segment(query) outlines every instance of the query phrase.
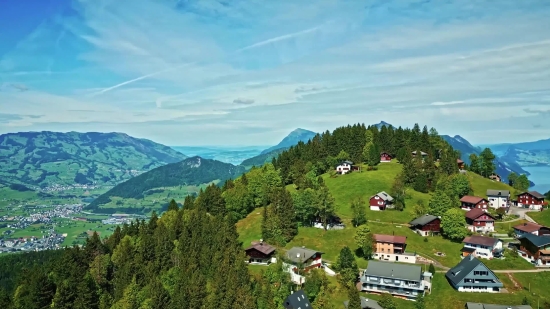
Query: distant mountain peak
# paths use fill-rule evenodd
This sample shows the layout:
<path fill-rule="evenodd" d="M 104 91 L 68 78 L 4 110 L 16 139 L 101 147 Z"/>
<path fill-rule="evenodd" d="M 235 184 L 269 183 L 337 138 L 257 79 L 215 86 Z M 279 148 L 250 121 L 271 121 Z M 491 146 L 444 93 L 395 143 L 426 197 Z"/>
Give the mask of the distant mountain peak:
<path fill-rule="evenodd" d="M 301 141 L 302 142 L 306 142 L 314 137 L 314 136 L 318 134 L 312 131 L 301 128 L 297 128 L 289 134 L 280 142 L 275 146 L 269 148 L 265 150 L 260 154 L 268 153 L 274 150 L 284 148 L 288 148 L 297 144 Z"/>
<path fill-rule="evenodd" d="M 372 125 L 378 128 L 379 129 L 383 127 L 383 126 L 390 127 L 394 127 L 393 125 L 389 123 L 382 120 L 382 121 L 379 122 L 379 123 Z"/>

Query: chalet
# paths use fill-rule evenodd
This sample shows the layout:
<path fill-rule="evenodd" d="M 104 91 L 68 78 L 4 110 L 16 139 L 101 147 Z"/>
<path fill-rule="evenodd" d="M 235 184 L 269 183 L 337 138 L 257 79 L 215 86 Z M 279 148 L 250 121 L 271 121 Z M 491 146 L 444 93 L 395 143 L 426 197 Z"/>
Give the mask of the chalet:
<path fill-rule="evenodd" d="M 336 167 L 336 171 L 338 174 L 342 174 L 342 175 L 350 172 L 354 170 L 358 170 L 358 167 L 353 165 L 355 164 L 351 161 L 345 160 L 347 161 L 344 161 L 339 165 Z"/>
<path fill-rule="evenodd" d="M 478 208 L 473 208 L 465 214 L 466 221 L 468 229 L 472 232 L 483 233 L 494 232 L 495 222 L 495 218 L 489 213 L 482 209 Z"/>
<path fill-rule="evenodd" d="M 410 300 L 416 299 L 419 295 L 423 295 L 426 290 L 431 290 L 431 279 L 433 274 L 426 272 L 422 273 L 422 267 L 415 265 L 406 265 L 398 263 L 391 263 L 376 261 L 370 261 L 365 271 L 361 274 L 360 279 L 361 290 L 371 293 L 388 293 L 394 296 Z"/>
<path fill-rule="evenodd" d="M 283 264 L 283 269 L 291 274 L 291 281 L 297 284 L 302 284 L 305 282 L 305 278 L 303 275 L 304 272 L 307 272 L 311 269 L 318 268 L 322 267 L 322 256 L 323 252 L 318 251 L 310 249 L 303 247 L 294 247 L 287 251 Z"/>
<path fill-rule="evenodd" d="M 451 286 L 460 292 L 477 292 L 498 293 L 504 286 L 495 274 L 483 263 L 472 255 L 465 258 L 454 267 L 447 271 L 446 275 L 445 275 Z"/>
<path fill-rule="evenodd" d="M 488 304 L 480 303 L 466 302 L 465 309 L 534 309 L 529 305 L 506 305 Z"/>
<path fill-rule="evenodd" d="M 464 161 L 460 159 L 457 159 L 457 164 L 459 169 L 462 170 L 464 169 L 465 165 Z"/>
<path fill-rule="evenodd" d="M 380 157 L 380 161 L 381 163 L 386 162 L 391 162 L 392 158 L 387 152 L 381 152 Z"/>
<path fill-rule="evenodd" d="M 531 234 L 539 236 L 550 236 L 550 228 L 545 226 L 530 222 L 525 222 L 525 223 L 518 225 L 517 225 L 513 227 L 516 237 L 518 237 L 522 236 L 526 234 Z"/>
<path fill-rule="evenodd" d="M 543 206 L 548 205 L 546 204 L 544 195 L 543 195 L 536 191 L 527 191 L 529 192 L 524 192 L 520 194 L 518 194 L 517 199 L 517 206 L 519 207 L 528 208 L 534 210 L 541 210 Z"/>
<path fill-rule="evenodd" d="M 539 236 L 531 234 L 526 234 L 518 238 L 520 241 L 520 249 L 518 250 L 518 254 L 528 261 L 535 264 L 537 266 L 541 266 L 550 267 L 550 236 Z"/>
<path fill-rule="evenodd" d="M 369 200 L 370 210 L 374 210 L 376 211 L 380 210 L 384 210 L 389 207 L 389 208 L 393 207 L 391 205 L 393 201 L 393 199 L 390 195 L 383 191 L 381 192 L 380 192 L 375 195 L 371 196 Z"/>
<path fill-rule="evenodd" d="M 510 195 L 510 191 L 506 190 L 496 190 L 488 189 L 486 193 L 486 194 L 488 198 L 490 207 L 495 208 L 506 207 L 509 205 Z"/>
<path fill-rule="evenodd" d="M 427 214 L 418 218 L 417 218 L 409 223 L 410 227 L 421 236 L 427 236 L 432 235 L 440 232 L 440 227 L 441 221 L 440 217 L 435 216 Z"/>
<path fill-rule="evenodd" d="M 416 254 L 407 253 L 405 252 L 406 246 L 406 236 L 401 236 L 378 234 L 373 235 L 375 244 L 374 247 L 374 253 L 373 258 L 375 259 L 387 261 L 395 261 L 407 263 L 416 263 Z"/>
<path fill-rule="evenodd" d="M 461 208 L 465 210 L 469 210 L 475 208 L 483 209 L 487 209 L 488 202 L 487 199 L 480 197 L 474 196 L 470 196 L 466 195 L 468 196 L 463 196 L 460 200 L 461 204 Z"/>
<path fill-rule="evenodd" d="M 462 256 L 465 257 L 471 255 L 478 257 L 489 259 L 502 256 L 503 248 L 502 241 L 496 238 L 483 236 L 474 235 L 466 237 L 463 241 L 464 245 L 462 251 Z"/>
<path fill-rule="evenodd" d="M 489 180 L 490 179 L 497 182 L 501 182 L 502 180 L 501 176 L 497 174 L 493 174 L 489 176 Z"/>
<path fill-rule="evenodd" d="M 268 265 L 271 263 L 276 263 L 276 258 L 274 257 L 276 248 L 272 246 L 263 242 L 263 239 L 258 242 L 253 242 L 251 246 L 245 249 L 246 256 L 248 257 L 248 263 L 253 264 L 259 264 Z"/>
<path fill-rule="evenodd" d="M 298 290 L 287 297 L 284 302 L 284 308 L 287 309 L 308 309 L 312 308 L 312 306 L 307 296 L 303 290 Z"/>

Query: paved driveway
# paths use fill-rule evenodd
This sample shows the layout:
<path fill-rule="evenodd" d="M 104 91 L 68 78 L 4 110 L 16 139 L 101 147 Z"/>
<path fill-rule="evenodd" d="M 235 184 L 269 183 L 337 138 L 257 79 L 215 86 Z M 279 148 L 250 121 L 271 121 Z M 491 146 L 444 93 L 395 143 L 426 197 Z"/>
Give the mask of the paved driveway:
<path fill-rule="evenodd" d="M 534 220 L 529 217 L 526 213 L 534 210 L 527 209 L 529 208 L 524 208 L 513 206 L 512 205 L 509 209 L 508 213 L 511 214 L 518 215 L 520 219 L 524 219 L 531 222 L 535 222 Z"/>

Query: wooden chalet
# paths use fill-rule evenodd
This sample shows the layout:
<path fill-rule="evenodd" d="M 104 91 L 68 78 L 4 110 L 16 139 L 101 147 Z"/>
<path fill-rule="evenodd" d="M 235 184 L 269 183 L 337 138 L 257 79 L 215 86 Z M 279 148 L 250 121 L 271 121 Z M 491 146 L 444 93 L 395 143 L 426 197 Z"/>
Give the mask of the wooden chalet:
<path fill-rule="evenodd" d="M 411 229 L 412 229 L 420 235 L 425 236 L 433 235 L 435 233 L 439 233 L 441 228 L 441 220 L 439 217 L 427 214 L 418 218 L 417 218 L 409 223 Z"/>
<path fill-rule="evenodd" d="M 246 256 L 248 257 L 248 263 L 253 264 L 261 264 L 268 265 L 276 262 L 276 258 L 274 257 L 276 248 L 270 245 L 263 242 L 263 239 L 258 242 L 253 242 L 251 246 L 245 249 Z"/>
<path fill-rule="evenodd" d="M 489 176 L 489 179 L 499 182 L 503 181 L 502 180 L 501 176 L 497 174 L 493 174 Z"/>
<path fill-rule="evenodd" d="M 390 154 L 386 152 L 381 152 L 380 157 L 380 161 L 381 163 L 386 162 L 391 162 L 392 158 Z"/>
<path fill-rule="evenodd" d="M 529 191 L 518 194 L 517 199 L 517 206 L 520 207 L 527 208 L 535 210 L 540 210 L 549 203 L 545 202 L 545 196 L 540 193 L 536 191 Z"/>
<path fill-rule="evenodd" d="M 369 202 L 370 210 L 374 210 L 376 211 L 380 210 L 384 210 L 392 205 L 394 199 L 390 195 L 383 191 L 374 195 L 369 198 Z"/>
<path fill-rule="evenodd" d="M 464 161 L 460 159 L 457 159 L 457 163 L 458 167 L 460 170 L 464 169 L 465 165 Z"/>
<path fill-rule="evenodd" d="M 489 213 L 482 209 L 478 208 L 473 208 L 465 214 L 466 222 L 468 226 L 468 230 L 475 232 L 482 233 L 493 232 L 495 224 L 495 218 Z"/>
<path fill-rule="evenodd" d="M 530 222 L 527 222 L 520 224 L 513 227 L 515 233 L 517 237 L 520 237 L 526 234 L 531 234 L 539 236 L 550 236 L 550 227 L 543 226 L 535 223 Z"/>
<path fill-rule="evenodd" d="M 468 196 L 463 196 L 460 200 L 461 204 L 461 208 L 467 210 L 474 209 L 472 208 L 487 209 L 488 207 L 488 200 L 484 198 L 475 196 L 470 196 L 466 195 Z"/>
<path fill-rule="evenodd" d="M 518 252 L 523 258 L 530 262 L 535 263 L 536 266 L 550 266 L 550 236 L 539 236 L 531 234 L 526 234 L 518 238 L 520 241 L 520 249 Z"/>

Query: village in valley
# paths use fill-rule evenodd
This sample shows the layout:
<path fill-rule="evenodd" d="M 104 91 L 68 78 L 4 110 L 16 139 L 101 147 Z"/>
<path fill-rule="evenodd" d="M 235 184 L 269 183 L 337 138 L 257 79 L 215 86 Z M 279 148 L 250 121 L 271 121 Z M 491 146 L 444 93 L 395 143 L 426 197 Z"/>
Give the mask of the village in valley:
<path fill-rule="evenodd" d="M 414 301 L 426 295 L 441 293 L 438 289 L 445 282 L 447 293 L 449 288 L 462 293 L 487 293 L 503 295 L 514 293 L 509 284 L 517 285 L 511 274 L 517 271 L 527 275 L 550 270 L 550 227 L 539 224 L 528 215 L 534 212 L 547 211 L 548 205 L 543 195 L 535 191 L 520 192 L 515 195 L 509 189 L 505 190 L 500 176 L 493 173 L 483 181 L 496 184 L 486 189 L 484 196 L 472 195 L 461 196 L 458 208 L 462 214 L 459 221 L 453 223 L 465 237 L 453 240 L 456 244 L 461 243 L 462 248 L 451 251 L 445 251 L 449 246 L 436 246 L 433 240 L 437 239 L 438 243 L 453 243 L 441 237 L 443 216 L 425 213 L 404 224 L 380 221 L 375 214 L 391 211 L 395 206 L 395 198 L 385 191 L 378 192 L 368 198 L 369 224 L 396 227 L 391 234 L 371 233 L 372 238 L 369 247 L 368 266 L 356 272 L 356 287 L 361 293 L 361 308 L 379 309 L 384 308 L 375 299 L 380 300 L 380 295 L 391 295 L 396 298 Z M 339 262 L 326 260 L 323 248 L 317 248 L 313 243 L 279 249 L 261 239 L 251 243 L 245 250 L 249 265 L 280 266 L 289 274 L 291 281 L 300 286 L 304 285 L 312 269 L 321 269 L 329 277 L 341 276 L 338 272 L 343 270 Z M 335 232 L 342 236 L 345 229 L 356 228 L 356 242 L 362 226 L 349 227 L 342 219 L 335 215 L 328 220 L 315 220 L 310 227 L 324 230 L 323 238 Z M 525 303 L 521 305 L 496 305 L 489 302 L 490 298 L 476 296 L 466 303 L 466 309 L 527 309 L 532 307 Z M 349 177 L 349 174 L 366 173 L 361 165 L 344 159 L 334 170 L 331 177 Z M 380 152 L 380 169 L 386 164 L 394 164 L 389 153 Z M 468 176 L 464 161 L 456 159 L 460 174 Z M 413 151 L 411 157 L 416 158 L 419 152 Z M 423 159 L 428 154 L 421 152 L 419 157 Z M 423 246 L 423 252 L 418 252 L 419 244 Z M 349 299 L 343 305 L 348 308 Z M 444 275 L 445 281 L 441 280 L 440 275 Z M 337 258 L 341 258 L 343 249 Z M 503 274 L 506 280 L 501 280 Z M 447 307 L 442 303 L 441 308 Z M 299 308 L 290 306 L 286 308 Z"/>

